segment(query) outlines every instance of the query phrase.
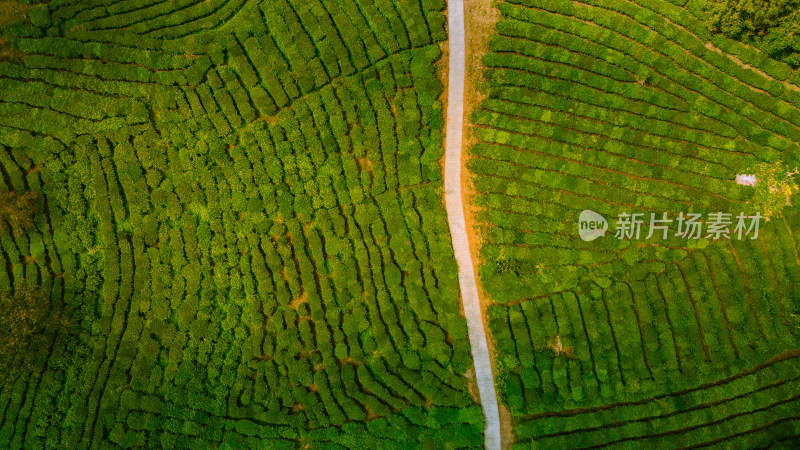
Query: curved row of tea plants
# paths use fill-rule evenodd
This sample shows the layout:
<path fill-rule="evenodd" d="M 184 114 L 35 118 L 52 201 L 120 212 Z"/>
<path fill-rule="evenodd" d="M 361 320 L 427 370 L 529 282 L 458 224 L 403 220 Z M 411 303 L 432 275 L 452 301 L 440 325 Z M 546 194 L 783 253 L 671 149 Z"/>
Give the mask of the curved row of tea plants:
<path fill-rule="evenodd" d="M 798 412 L 800 374 L 796 368 L 799 352 L 792 352 L 756 368 L 719 382 L 636 402 L 624 402 L 586 410 L 568 410 L 557 416 L 528 416 L 517 427 L 517 439 L 532 439 L 536 444 L 551 448 L 587 448 L 617 445 L 663 445 L 667 442 L 670 447 L 706 446 L 719 445 L 732 448 L 752 448 L 764 443 L 796 438 L 800 423 Z"/>
<path fill-rule="evenodd" d="M 160 447 L 345 448 L 406 448 L 435 444 L 470 448 L 481 444 L 484 418 L 467 389 L 466 371 L 471 365 L 466 324 L 459 312 L 457 276 L 441 197 L 442 107 L 437 99 L 443 88 L 433 68 L 445 33 L 442 1 L 227 0 L 155 2 L 151 0 L 55 0 L 34 7 L 29 19 L 7 28 L 9 56 L 0 62 L 0 157 L 4 189 L 38 191 L 45 200 L 35 226 L 19 237 L 0 237 L 4 262 L 0 283 L 5 290 L 24 283 L 40 286 L 53 297 L 51 307 L 69 311 L 72 329 L 39 351 L 37 371 L 0 383 L 0 448 Z"/>

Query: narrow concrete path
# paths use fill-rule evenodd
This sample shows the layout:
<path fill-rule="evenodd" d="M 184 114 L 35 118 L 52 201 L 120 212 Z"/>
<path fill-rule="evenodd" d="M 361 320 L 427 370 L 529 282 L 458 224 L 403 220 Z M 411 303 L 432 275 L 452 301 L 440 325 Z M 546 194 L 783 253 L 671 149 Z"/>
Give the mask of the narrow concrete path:
<path fill-rule="evenodd" d="M 459 272 L 459 281 L 462 300 L 468 325 L 469 336 L 480 398 L 486 423 L 485 436 L 485 448 L 489 450 L 499 450 L 501 446 L 500 421 L 492 369 L 481 311 L 466 228 L 462 197 L 461 175 L 462 163 L 461 159 L 464 111 L 465 43 L 464 10 L 463 0 L 448 0 L 449 39 L 449 69 L 445 166 L 445 201 L 452 241 Z"/>

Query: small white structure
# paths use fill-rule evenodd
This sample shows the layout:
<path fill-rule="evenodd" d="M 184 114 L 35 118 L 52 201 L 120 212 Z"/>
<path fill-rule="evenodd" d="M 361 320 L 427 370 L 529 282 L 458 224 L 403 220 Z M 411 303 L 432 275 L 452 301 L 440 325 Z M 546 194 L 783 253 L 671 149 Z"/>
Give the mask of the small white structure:
<path fill-rule="evenodd" d="M 743 174 L 737 174 L 736 179 L 736 183 L 741 185 L 748 186 L 755 186 L 757 181 L 756 177 L 755 175 Z"/>

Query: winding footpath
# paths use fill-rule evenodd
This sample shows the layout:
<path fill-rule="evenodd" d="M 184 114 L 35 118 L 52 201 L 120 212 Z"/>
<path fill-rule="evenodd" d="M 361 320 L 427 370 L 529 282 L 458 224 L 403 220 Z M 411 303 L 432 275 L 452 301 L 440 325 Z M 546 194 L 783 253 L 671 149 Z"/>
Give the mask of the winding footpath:
<path fill-rule="evenodd" d="M 459 282 L 464 309 L 468 325 L 468 330 L 481 404 L 486 422 L 485 435 L 485 448 L 489 450 L 499 450 L 501 446 L 500 421 L 492 369 L 473 267 L 466 227 L 462 197 L 461 174 L 462 164 L 461 160 L 464 112 L 465 36 L 463 0 L 448 0 L 449 44 L 449 69 L 445 166 L 445 202 L 454 251 L 458 267 Z"/>

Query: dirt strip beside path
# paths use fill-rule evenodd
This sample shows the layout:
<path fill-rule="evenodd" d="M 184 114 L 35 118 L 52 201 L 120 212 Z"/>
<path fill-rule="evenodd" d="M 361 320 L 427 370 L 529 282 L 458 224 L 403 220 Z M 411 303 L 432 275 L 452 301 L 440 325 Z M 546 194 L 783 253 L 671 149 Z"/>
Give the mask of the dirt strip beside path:
<path fill-rule="evenodd" d="M 462 171 L 462 150 L 464 110 L 465 62 L 465 47 L 464 6 L 462 0 L 449 0 L 448 5 L 449 46 L 448 95 L 446 136 L 445 141 L 445 202 L 455 256 L 458 266 L 461 297 L 467 322 L 478 389 L 486 423 L 485 436 L 485 448 L 489 450 L 497 450 L 501 448 L 500 420 L 491 363 L 473 266 L 466 226 L 462 197 L 461 175 Z"/>

